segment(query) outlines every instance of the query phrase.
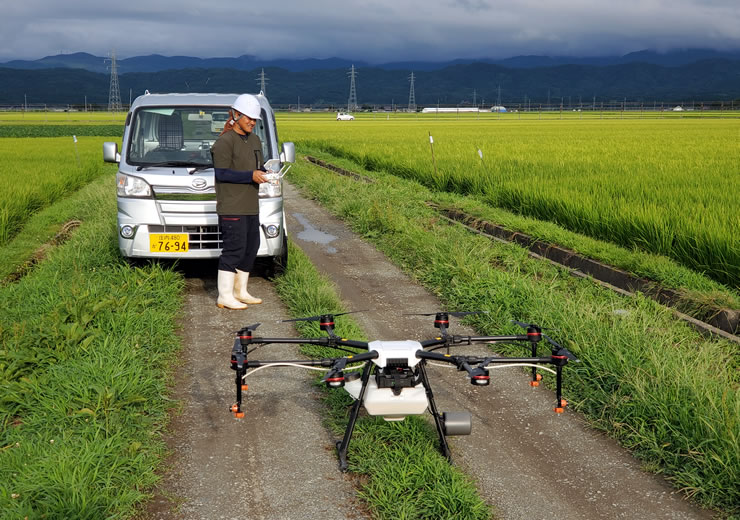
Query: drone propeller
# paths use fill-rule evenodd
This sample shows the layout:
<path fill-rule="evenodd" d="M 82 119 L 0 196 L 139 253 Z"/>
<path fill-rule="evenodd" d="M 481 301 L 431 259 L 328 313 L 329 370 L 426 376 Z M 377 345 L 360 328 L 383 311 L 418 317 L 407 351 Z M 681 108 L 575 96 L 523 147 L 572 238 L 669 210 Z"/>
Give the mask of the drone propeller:
<path fill-rule="evenodd" d="M 262 324 L 260 323 L 256 323 L 254 324 L 248 325 L 244 327 L 238 331 L 235 332 L 238 333 L 239 333 L 246 330 L 254 331 L 255 330 Z"/>
<path fill-rule="evenodd" d="M 445 314 L 450 315 L 456 317 L 460 317 L 468 315 L 477 314 L 481 314 L 483 313 L 488 314 L 489 311 L 461 311 L 457 312 L 453 311 L 438 311 L 440 312 L 424 313 L 406 313 L 402 315 L 407 316 L 435 316 L 438 314 Z"/>
<path fill-rule="evenodd" d="M 340 313 L 329 313 L 321 315 L 306 317 L 291 319 L 284 320 L 280 320 L 280 322 L 286 322 L 309 321 L 318 321 L 324 319 L 328 316 L 335 317 L 343 315 L 362 312 L 366 312 L 366 310 L 361 310 L 357 311 L 353 311 Z"/>
<path fill-rule="evenodd" d="M 564 347 L 548 336 L 546 334 L 540 333 L 542 337 L 546 339 L 549 343 L 558 349 L 553 355 L 565 356 L 569 359 L 576 362 L 580 362 L 580 360 Z M 537 326 L 539 325 L 525 323 L 514 320 L 510 320 L 514 323 L 525 329 L 533 328 L 538 331 L 545 330 L 551 330 L 553 329 L 544 328 Z"/>
<path fill-rule="evenodd" d="M 545 327 L 541 327 L 538 325 L 529 323 L 525 323 L 515 320 L 510 320 L 512 324 L 513 323 L 516 324 L 525 329 L 532 327 L 533 328 L 540 330 L 556 330 L 549 328 Z"/>
<path fill-rule="evenodd" d="M 345 377 L 343 371 L 347 363 L 347 358 L 341 358 L 336 360 L 336 361 L 332 367 L 321 380 L 330 388 L 339 388 L 345 386 Z"/>

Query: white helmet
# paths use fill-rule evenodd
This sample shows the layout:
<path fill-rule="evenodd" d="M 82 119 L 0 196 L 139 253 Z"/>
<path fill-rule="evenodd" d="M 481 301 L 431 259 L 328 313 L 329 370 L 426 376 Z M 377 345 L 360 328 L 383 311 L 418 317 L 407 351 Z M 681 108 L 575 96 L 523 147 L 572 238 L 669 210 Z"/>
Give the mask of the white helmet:
<path fill-rule="evenodd" d="M 247 94 L 243 94 L 238 96 L 232 104 L 232 108 L 241 113 L 253 119 L 260 119 L 261 111 L 261 107 L 259 101 L 254 95 Z"/>

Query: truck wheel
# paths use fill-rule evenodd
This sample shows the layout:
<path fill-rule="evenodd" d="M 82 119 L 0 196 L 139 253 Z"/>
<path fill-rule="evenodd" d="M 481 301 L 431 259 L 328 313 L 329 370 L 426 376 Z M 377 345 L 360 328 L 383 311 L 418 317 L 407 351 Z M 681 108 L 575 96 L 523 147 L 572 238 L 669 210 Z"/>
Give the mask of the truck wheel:
<path fill-rule="evenodd" d="M 282 275 L 285 271 L 287 267 L 288 257 L 288 249 L 287 236 L 283 236 L 282 250 L 282 254 L 279 256 L 272 257 L 272 264 L 270 267 L 270 278 Z"/>

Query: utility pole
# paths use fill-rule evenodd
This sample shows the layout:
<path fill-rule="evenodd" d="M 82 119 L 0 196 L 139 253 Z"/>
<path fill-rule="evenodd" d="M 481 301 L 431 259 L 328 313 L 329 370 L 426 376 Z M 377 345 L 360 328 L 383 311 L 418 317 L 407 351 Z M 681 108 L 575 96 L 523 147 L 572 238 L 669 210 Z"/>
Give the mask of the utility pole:
<path fill-rule="evenodd" d="M 357 99 L 356 87 L 355 78 L 358 74 L 353 65 L 352 64 L 350 72 L 347 73 L 350 78 L 350 91 L 348 103 L 348 107 L 347 111 L 350 112 L 357 110 L 358 106 Z"/>
<path fill-rule="evenodd" d="M 410 82 L 409 100 L 408 107 L 408 112 L 416 113 L 417 107 L 415 97 L 415 76 L 412 71 L 409 78 Z"/>
<path fill-rule="evenodd" d="M 110 69 L 111 70 L 110 81 L 109 94 L 108 111 L 113 112 L 118 112 L 122 111 L 122 105 L 120 95 L 120 91 L 118 79 L 117 66 L 115 50 L 111 51 L 111 57 L 109 61 L 111 62 Z"/>

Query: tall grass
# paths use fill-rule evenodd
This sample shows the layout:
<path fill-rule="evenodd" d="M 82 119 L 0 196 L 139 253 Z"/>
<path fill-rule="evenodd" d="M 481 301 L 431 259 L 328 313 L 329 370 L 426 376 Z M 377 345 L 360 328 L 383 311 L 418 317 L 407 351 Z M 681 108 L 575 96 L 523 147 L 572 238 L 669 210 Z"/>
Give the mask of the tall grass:
<path fill-rule="evenodd" d="M 597 427 L 606 431 L 701 504 L 737 514 L 740 501 L 740 459 L 736 452 L 740 435 L 740 355 L 735 345 L 715 338 L 706 338 L 675 319 L 667 309 L 643 297 L 629 299 L 604 290 L 586 280 L 574 279 L 566 271 L 530 258 L 518 246 L 498 244 L 443 221 L 423 203 L 434 195 L 415 182 L 403 181 L 382 172 L 371 173 L 378 181 L 368 185 L 330 174 L 306 163 L 296 166 L 291 176 L 323 204 L 375 243 L 390 258 L 440 296 L 447 308 L 458 310 L 489 310 L 489 314 L 476 318 L 475 325 L 482 334 L 516 332 L 509 320 L 533 321 L 558 329 L 558 338 L 584 362 L 570 368 L 565 383 L 565 397 Z"/>
<path fill-rule="evenodd" d="M 156 479 L 154 471 L 166 447 L 159 436 L 169 406 L 167 376 L 180 341 L 174 334 L 183 283 L 177 274 L 157 267 L 133 269 L 121 262 L 115 243 L 115 196 L 110 184 L 100 182 L 86 189 L 81 202 L 95 218 L 86 220 L 69 241 L 52 252 L 46 260 L 19 282 L 0 287 L 0 504 L 1 518 L 70 518 L 81 519 L 122 518 L 130 516 Z"/>
<path fill-rule="evenodd" d="M 370 170 L 382 170 L 417 181 L 434 190 L 482 196 L 493 206 L 556 223 L 575 232 L 672 258 L 731 287 L 740 287 L 740 200 L 736 195 L 740 190 L 740 154 L 737 143 L 739 129 L 737 120 L 687 120 L 521 121 L 509 119 L 500 124 L 496 120 L 440 119 L 426 113 L 424 117 L 399 120 L 368 119 L 348 123 L 289 119 L 281 127 L 282 137 L 315 147 L 352 160 Z M 433 135 L 437 175 L 433 167 L 428 133 Z"/>
<path fill-rule="evenodd" d="M 102 163 L 102 142 L 106 139 L 101 137 L 79 137 L 76 144 L 70 133 L 69 137 L 28 139 L 24 138 L 8 138 L 0 140 L 0 183 L 4 187 L 0 192 L 0 246 L 7 243 L 18 232 L 29 217 L 43 208 L 69 194 L 99 176 L 108 173 L 112 177 L 115 172 L 115 165 L 106 165 Z"/>

